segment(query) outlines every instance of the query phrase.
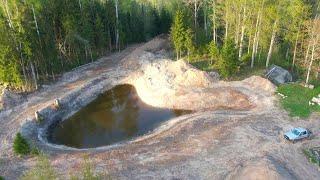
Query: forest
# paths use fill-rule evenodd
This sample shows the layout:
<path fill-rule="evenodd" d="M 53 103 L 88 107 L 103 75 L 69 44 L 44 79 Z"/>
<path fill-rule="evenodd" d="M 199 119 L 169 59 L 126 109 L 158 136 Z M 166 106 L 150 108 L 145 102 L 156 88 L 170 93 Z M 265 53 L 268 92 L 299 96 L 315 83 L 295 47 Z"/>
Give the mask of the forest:
<path fill-rule="evenodd" d="M 146 41 L 157 35 L 168 32 L 171 22 L 171 16 L 167 9 L 152 2 L 128 0 L 1 0 L 0 9 L 0 83 L 15 89 L 23 91 L 28 91 L 37 89 L 40 84 L 45 82 L 54 80 L 62 73 L 82 65 L 93 61 L 102 56 L 114 51 L 119 51 L 125 48 L 128 44 Z"/>
<path fill-rule="evenodd" d="M 319 1 L 315 0 L 204 0 L 185 0 L 182 7 L 176 14 L 171 31 L 171 35 L 178 59 L 185 55 L 189 61 L 207 60 L 207 63 L 200 65 L 204 70 L 213 69 L 218 70 L 223 77 L 229 77 L 240 71 L 253 71 L 259 69 L 266 69 L 272 64 L 279 65 L 287 69 L 294 75 L 296 79 L 304 81 L 306 84 L 318 82 L 320 50 L 320 32 Z"/>
<path fill-rule="evenodd" d="M 287 69 L 308 84 L 317 81 L 320 64 L 319 60 L 320 56 L 320 4 L 318 0 L 172 0 L 150 0 L 146 1 L 140 0 L 1 0 L 0 9 L 0 83 L 18 90 L 27 91 L 38 88 L 40 84 L 54 80 L 61 74 L 74 68 L 93 61 L 114 51 L 120 51 L 130 44 L 147 41 L 160 34 L 169 34 L 177 59 L 183 58 L 192 63 L 202 62 L 201 68 L 207 70 L 218 70 L 223 77 L 227 78 L 240 71 L 249 71 L 266 68 L 272 64 L 277 64 Z"/>

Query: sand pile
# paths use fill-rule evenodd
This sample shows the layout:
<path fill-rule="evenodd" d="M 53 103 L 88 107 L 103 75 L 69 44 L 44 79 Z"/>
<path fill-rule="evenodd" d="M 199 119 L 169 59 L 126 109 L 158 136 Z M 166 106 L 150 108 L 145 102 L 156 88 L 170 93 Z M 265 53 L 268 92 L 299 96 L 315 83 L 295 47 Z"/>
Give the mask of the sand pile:
<path fill-rule="evenodd" d="M 234 88 L 226 87 L 222 88 L 213 86 L 217 82 L 209 76 L 206 72 L 196 69 L 182 60 L 176 61 L 165 59 L 158 59 L 153 53 L 145 52 L 138 59 L 141 65 L 140 71 L 130 76 L 127 83 L 134 85 L 140 98 L 148 104 L 159 107 L 192 110 L 232 109 L 243 110 L 251 109 L 255 105 L 250 101 L 248 96 Z"/>
<path fill-rule="evenodd" d="M 268 80 L 264 78 L 257 76 L 253 76 L 251 77 L 246 79 L 241 82 L 243 82 L 250 86 L 252 89 L 257 90 L 262 90 L 266 92 L 267 93 L 274 93 L 276 90 L 276 86 L 273 84 Z"/>

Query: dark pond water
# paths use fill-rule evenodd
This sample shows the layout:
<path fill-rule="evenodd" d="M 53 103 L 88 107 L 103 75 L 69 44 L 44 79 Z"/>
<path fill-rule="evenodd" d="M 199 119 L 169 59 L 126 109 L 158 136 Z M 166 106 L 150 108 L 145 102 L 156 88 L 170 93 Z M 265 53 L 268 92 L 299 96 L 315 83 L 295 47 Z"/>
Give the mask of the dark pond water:
<path fill-rule="evenodd" d="M 127 85 L 120 85 L 106 92 L 89 105 L 78 112 L 74 116 L 51 127 L 49 132 L 48 139 L 51 143 L 64 145 L 77 148 L 90 148 L 103 146 L 130 139 L 147 133 L 155 129 L 161 123 L 172 118 L 188 113 L 187 111 L 164 109 L 157 108 L 147 105 L 140 100 L 133 86 Z"/>

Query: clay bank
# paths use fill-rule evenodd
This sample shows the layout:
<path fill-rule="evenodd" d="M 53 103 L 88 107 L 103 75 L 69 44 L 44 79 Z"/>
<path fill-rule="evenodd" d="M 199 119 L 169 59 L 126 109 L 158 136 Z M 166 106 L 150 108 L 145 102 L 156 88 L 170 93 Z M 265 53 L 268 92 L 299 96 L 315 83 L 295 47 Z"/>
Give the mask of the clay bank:
<path fill-rule="evenodd" d="M 107 170 L 110 176 L 121 179 L 221 179 L 241 177 L 245 179 L 256 176 L 268 179 L 300 179 L 302 173 L 312 179 L 320 177 L 319 173 L 305 158 L 299 149 L 301 144 L 295 144 L 295 149 L 281 140 L 281 133 L 291 128 L 292 124 L 312 128 L 320 127 L 319 122 L 314 120 L 292 122 L 286 113 L 277 108 L 274 85 L 262 77 L 254 76 L 243 81 L 231 82 L 219 81 L 205 72 L 198 70 L 182 60 L 174 61 L 167 58 L 168 41 L 163 38 L 156 38 L 148 43 L 131 47 L 124 51 L 67 73 L 56 83 L 40 91 L 26 97 L 26 101 L 1 112 L 0 143 L 2 161 L 8 164 L 0 170 L 5 176 L 15 178 L 21 175 L 21 168 L 28 169 L 34 165 L 34 159 L 30 158 L 22 160 L 13 156 L 11 145 L 15 134 L 19 131 L 41 150 L 49 154 L 53 166 L 58 170 L 62 177 L 67 177 L 69 172 L 78 168 L 84 153 L 89 154 L 98 173 Z M 116 116 L 116 112 L 126 109 L 129 117 L 135 114 L 137 118 Z M 100 117 L 112 118 L 112 124 L 101 124 Z M 115 88 L 130 86 L 129 90 L 115 91 Z M 77 131 L 88 131 L 84 139 Z M 124 91 L 127 98 L 110 98 L 110 96 L 122 96 Z M 103 142 L 91 141 L 102 136 Z M 93 121 L 83 124 L 86 118 Z M 308 143 L 319 143 L 316 139 Z M 111 102 L 118 99 L 121 103 Z M 143 122 L 142 126 L 138 127 L 139 122 Z M 130 122 L 122 121 L 130 118 Z M 64 139 L 69 142 L 59 141 Z M 113 126 L 117 131 L 113 132 Z"/>

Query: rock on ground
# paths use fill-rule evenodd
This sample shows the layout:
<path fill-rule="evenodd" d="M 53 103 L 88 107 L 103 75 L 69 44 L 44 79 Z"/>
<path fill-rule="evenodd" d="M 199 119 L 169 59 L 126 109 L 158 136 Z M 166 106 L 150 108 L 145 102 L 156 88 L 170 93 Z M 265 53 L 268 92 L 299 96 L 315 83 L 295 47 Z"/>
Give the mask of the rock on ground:
<path fill-rule="evenodd" d="M 273 65 L 271 66 L 270 66 L 266 75 L 267 78 L 271 81 L 277 85 L 283 84 L 285 83 L 292 82 L 293 80 L 293 78 L 289 71 L 286 70 L 279 66 Z"/>

